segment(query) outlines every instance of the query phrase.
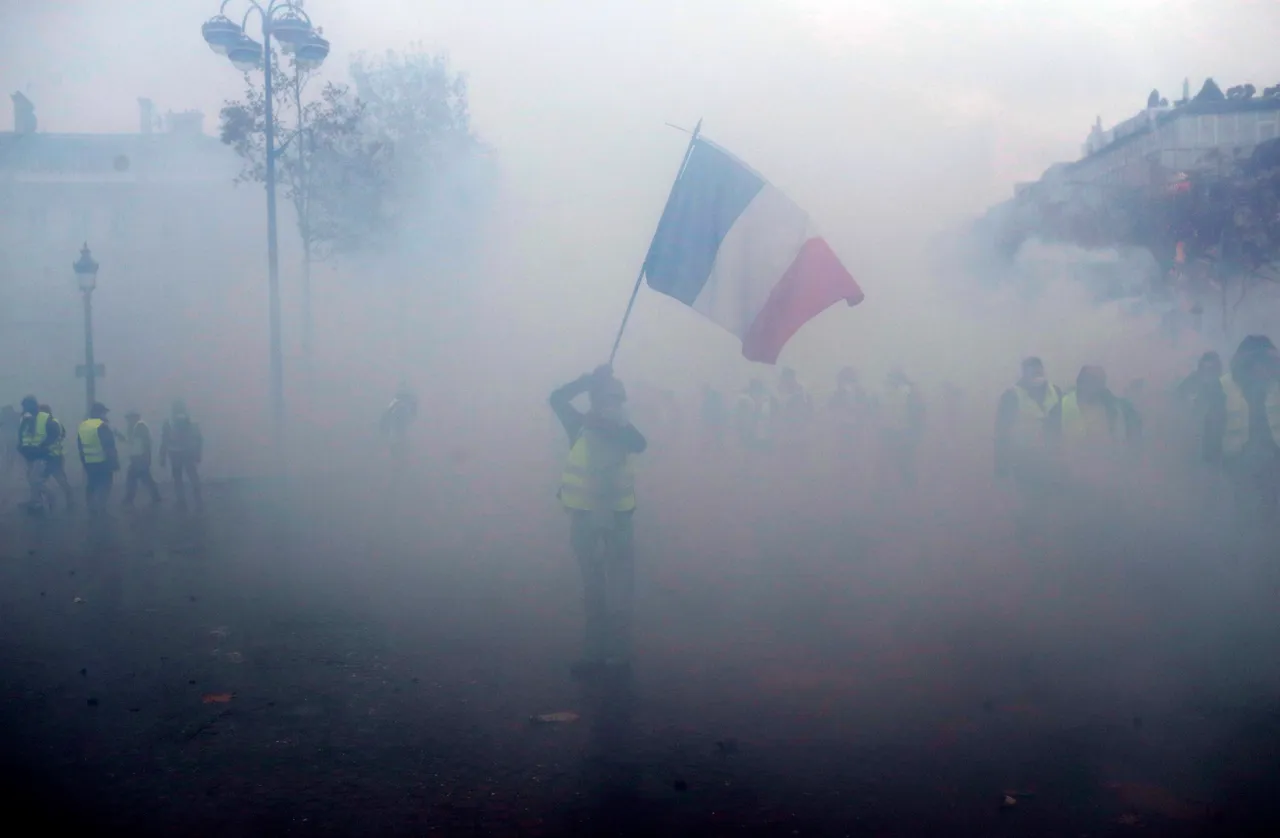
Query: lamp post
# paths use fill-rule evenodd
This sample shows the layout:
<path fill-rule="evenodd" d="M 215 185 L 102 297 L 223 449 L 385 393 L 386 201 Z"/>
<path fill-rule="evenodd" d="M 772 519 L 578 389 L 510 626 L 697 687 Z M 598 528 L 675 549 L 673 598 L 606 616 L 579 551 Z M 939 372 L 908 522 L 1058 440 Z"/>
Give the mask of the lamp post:
<path fill-rule="evenodd" d="M 84 310 L 85 362 L 83 366 L 77 369 L 77 374 L 84 376 L 86 383 L 86 416 L 91 415 L 93 406 L 96 400 L 96 379 L 101 373 L 105 373 L 105 368 L 100 369 L 95 365 L 93 343 L 92 314 L 92 294 L 96 287 L 96 277 L 99 266 L 92 256 L 86 242 L 81 250 L 79 259 L 72 266 L 76 276 L 78 285 L 82 293 Z"/>
<path fill-rule="evenodd" d="M 231 0 L 223 0 L 218 14 L 202 25 L 202 36 L 216 54 L 226 56 L 236 68 L 246 73 L 261 67 L 264 74 L 265 129 L 265 185 L 267 201 L 267 230 L 270 354 L 270 390 L 273 437 L 277 453 L 283 450 L 284 403 L 276 200 L 276 147 L 272 69 L 272 37 L 287 52 L 292 52 L 301 66 L 318 67 L 328 55 L 330 44 L 315 31 L 299 0 L 248 0 L 249 7 L 239 24 L 226 17 L 225 12 Z M 248 36 L 245 30 L 250 16 L 256 10 L 263 32 L 261 44 Z"/>

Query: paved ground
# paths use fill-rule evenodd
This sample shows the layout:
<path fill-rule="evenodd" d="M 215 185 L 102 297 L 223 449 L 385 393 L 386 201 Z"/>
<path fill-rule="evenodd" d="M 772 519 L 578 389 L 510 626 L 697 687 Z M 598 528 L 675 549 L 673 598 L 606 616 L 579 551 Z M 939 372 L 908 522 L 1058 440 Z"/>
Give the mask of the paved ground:
<path fill-rule="evenodd" d="M 140 510 L 102 526 L 0 513 L 0 728 L 9 812 L 100 834 L 285 835 L 1240 835 L 1280 823 L 1280 702 L 1276 695 L 1275 587 L 1264 565 L 1204 563 L 1229 582 L 1198 585 L 1204 567 L 1145 560 L 1141 549 L 1070 564 L 1013 565 L 954 518 L 922 535 L 920 521 L 844 520 L 836 528 L 798 510 L 787 525 L 755 526 L 756 553 L 704 536 L 745 529 L 732 511 L 706 504 L 691 527 L 688 508 L 649 506 L 643 532 L 638 665 L 632 680 L 583 686 L 565 676 L 580 617 L 574 568 L 564 552 L 563 520 L 522 510 L 480 515 L 436 504 L 428 515 L 316 483 L 292 488 L 288 513 L 273 504 L 269 487 L 227 484 L 215 488 L 203 516 Z M 531 725 L 530 714 L 578 712 L 576 723 Z M 956 516 L 957 497 L 937 499 Z"/>

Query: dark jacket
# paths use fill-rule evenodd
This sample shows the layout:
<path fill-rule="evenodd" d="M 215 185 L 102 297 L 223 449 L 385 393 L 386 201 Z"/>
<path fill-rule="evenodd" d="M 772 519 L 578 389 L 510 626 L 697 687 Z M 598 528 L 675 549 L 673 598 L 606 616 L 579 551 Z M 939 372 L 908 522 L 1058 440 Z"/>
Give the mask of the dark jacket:
<path fill-rule="evenodd" d="M 1220 380 L 1213 382 L 1213 387 L 1206 387 L 1203 454 L 1206 462 L 1219 463 L 1224 460 L 1223 441 L 1227 419 L 1226 393 Z M 1249 409 L 1249 434 L 1245 450 L 1256 452 L 1270 451 L 1280 454 L 1280 450 L 1270 428 L 1266 413 L 1266 387 L 1241 383 L 1241 389 Z"/>
<path fill-rule="evenodd" d="M 563 427 L 571 445 L 576 442 L 584 427 L 589 423 L 595 423 L 593 414 L 580 412 L 572 403 L 574 398 L 588 391 L 591 383 L 590 376 L 584 376 L 555 390 L 550 396 L 549 403 Z M 620 427 L 601 423 L 593 426 L 604 435 L 611 437 L 626 451 L 637 454 L 644 452 L 647 447 L 647 439 L 631 424 Z"/>
<path fill-rule="evenodd" d="M 160 450 L 160 459 L 162 468 L 170 457 L 177 463 L 199 463 L 202 458 L 203 441 L 199 425 L 184 415 L 176 419 L 166 420 L 163 426 Z"/>

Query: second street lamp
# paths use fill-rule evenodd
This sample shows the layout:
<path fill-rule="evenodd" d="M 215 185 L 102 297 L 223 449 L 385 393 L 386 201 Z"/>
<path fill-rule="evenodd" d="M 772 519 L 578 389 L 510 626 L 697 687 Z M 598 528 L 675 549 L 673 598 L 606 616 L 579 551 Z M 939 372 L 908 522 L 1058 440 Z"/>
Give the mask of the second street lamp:
<path fill-rule="evenodd" d="M 238 25 L 224 14 L 231 0 L 223 0 L 218 14 L 202 25 L 202 37 L 215 53 L 226 56 L 237 68 L 247 72 L 262 66 L 264 77 L 265 136 L 265 181 L 267 212 L 270 352 L 270 389 L 273 441 L 278 456 L 283 452 L 284 418 L 283 369 L 276 200 L 276 147 L 272 59 L 272 40 L 273 36 L 285 51 L 293 51 L 306 66 L 316 68 L 328 54 L 329 44 L 314 31 L 309 16 L 301 9 L 301 0 L 248 0 L 249 8 Z M 261 45 L 244 33 L 249 17 L 255 10 L 258 14 L 262 30 Z"/>
<path fill-rule="evenodd" d="M 105 368 L 95 364 L 93 342 L 92 313 L 92 294 L 96 287 L 96 278 L 99 265 L 93 258 L 86 242 L 82 248 L 79 259 L 72 265 L 83 297 L 85 342 L 85 364 L 77 369 L 77 375 L 86 378 L 86 416 L 90 416 L 96 399 L 96 379 L 105 373 Z"/>

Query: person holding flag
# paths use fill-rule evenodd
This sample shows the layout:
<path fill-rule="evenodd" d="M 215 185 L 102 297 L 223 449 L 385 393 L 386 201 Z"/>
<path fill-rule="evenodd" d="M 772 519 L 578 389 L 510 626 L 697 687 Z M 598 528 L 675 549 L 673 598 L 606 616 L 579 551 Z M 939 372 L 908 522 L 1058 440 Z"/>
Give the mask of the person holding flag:
<path fill-rule="evenodd" d="M 574 675 L 586 676 L 629 669 L 632 604 L 634 588 L 633 515 L 635 510 L 634 457 L 647 449 L 647 440 L 631 423 L 626 410 L 626 390 L 608 365 L 604 365 L 553 392 L 549 401 L 572 445 L 562 475 L 558 498 L 570 517 L 571 541 L 583 578 L 585 617 L 583 655 L 573 668 Z M 584 393 L 591 402 L 585 414 L 573 406 L 573 400 Z"/>
<path fill-rule="evenodd" d="M 632 459 L 648 445 L 625 414 L 626 392 L 611 370 L 642 283 L 694 309 L 741 339 L 744 358 L 774 365 L 784 345 L 805 323 L 841 299 L 852 306 L 865 299 L 861 289 L 801 208 L 738 158 L 701 136 L 700 122 L 694 131 L 632 292 L 606 364 L 551 394 L 551 404 L 572 443 L 558 496 L 571 517 L 572 540 L 582 566 L 587 612 L 586 654 L 577 671 L 598 671 L 616 662 L 628 666 L 631 602 L 634 574 L 631 540 L 635 498 Z M 587 392 L 592 408 L 584 415 L 571 405 L 574 397 Z"/>

